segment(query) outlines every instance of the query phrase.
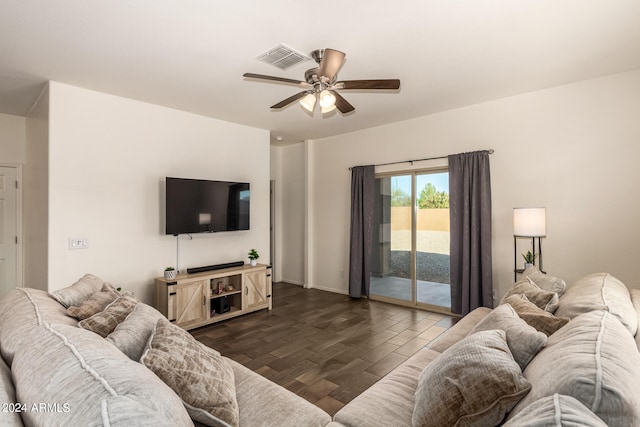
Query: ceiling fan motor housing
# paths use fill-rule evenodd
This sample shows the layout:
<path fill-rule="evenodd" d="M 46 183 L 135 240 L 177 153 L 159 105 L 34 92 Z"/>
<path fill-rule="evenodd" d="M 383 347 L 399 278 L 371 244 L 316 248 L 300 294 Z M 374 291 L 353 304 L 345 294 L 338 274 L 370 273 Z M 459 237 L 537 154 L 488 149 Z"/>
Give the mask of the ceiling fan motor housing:
<path fill-rule="evenodd" d="M 325 49 L 316 49 L 310 53 L 311 58 L 318 64 L 320 64 L 324 55 L 324 53 Z"/>

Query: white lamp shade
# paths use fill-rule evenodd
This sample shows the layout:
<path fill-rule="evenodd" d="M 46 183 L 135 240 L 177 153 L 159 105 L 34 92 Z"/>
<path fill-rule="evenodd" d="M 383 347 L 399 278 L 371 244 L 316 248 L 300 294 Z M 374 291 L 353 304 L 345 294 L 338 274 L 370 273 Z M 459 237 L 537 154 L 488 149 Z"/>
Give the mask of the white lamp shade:
<path fill-rule="evenodd" d="M 533 237 L 539 237 L 546 236 L 546 208 L 514 208 L 513 219 L 514 236 Z"/>
<path fill-rule="evenodd" d="M 336 97 L 329 91 L 327 90 L 323 90 L 319 95 L 319 103 L 321 107 L 326 108 L 334 105 L 336 101 Z"/>
<path fill-rule="evenodd" d="M 303 97 L 300 101 L 300 103 L 307 111 L 312 112 L 314 108 L 316 101 L 316 97 L 314 94 L 310 93 Z"/>

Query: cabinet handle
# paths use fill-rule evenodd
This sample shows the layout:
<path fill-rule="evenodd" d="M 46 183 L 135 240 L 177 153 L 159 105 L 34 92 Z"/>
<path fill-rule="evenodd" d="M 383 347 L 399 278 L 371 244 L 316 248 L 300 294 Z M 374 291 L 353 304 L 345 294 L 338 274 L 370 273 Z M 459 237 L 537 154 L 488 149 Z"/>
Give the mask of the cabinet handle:
<path fill-rule="evenodd" d="M 245 290 L 245 295 L 248 295 L 248 287 L 246 287 Z"/>
<path fill-rule="evenodd" d="M 206 305 L 206 296 L 203 295 L 203 305 Z"/>

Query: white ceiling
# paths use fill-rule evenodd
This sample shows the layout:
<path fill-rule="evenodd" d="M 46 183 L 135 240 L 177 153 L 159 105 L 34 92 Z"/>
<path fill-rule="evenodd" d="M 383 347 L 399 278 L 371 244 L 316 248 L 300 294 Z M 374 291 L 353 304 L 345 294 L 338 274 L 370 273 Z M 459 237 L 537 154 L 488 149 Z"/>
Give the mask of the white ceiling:
<path fill-rule="evenodd" d="M 640 2 L 632 0 L 328 0 L 312 3 L 289 0 L 252 1 L 240 0 L 0 0 L 0 113 L 25 116 L 48 79 L 270 130 L 273 138 L 281 135 L 286 143 L 319 138 L 403 120 L 453 108 L 640 67 Z M 303 80 L 304 71 L 316 64 L 312 61 L 300 63 L 284 71 L 256 60 L 257 56 L 282 43 L 307 54 L 317 48 L 334 48 L 348 54 L 339 79 L 401 78 L 401 89 L 398 93 L 342 92 L 357 109 L 353 114 L 309 115 L 296 103 L 280 111 L 270 111 L 269 106 L 301 90 L 292 86 L 243 80 L 244 71 Z"/>

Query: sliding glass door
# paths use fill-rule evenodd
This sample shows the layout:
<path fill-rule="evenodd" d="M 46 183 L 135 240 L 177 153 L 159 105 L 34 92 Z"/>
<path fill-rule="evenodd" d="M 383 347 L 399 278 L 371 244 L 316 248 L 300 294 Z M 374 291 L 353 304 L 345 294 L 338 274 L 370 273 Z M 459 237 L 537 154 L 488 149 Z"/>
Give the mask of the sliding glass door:
<path fill-rule="evenodd" d="M 449 216 L 448 173 L 444 171 L 430 171 L 417 173 L 380 175 L 376 179 L 376 187 L 377 197 L 375 209 L 374 246 L 372 257 L 371 298 L 412 306 L 416 305 L 443 311 L 450 311 L 449 260 Z"/>

